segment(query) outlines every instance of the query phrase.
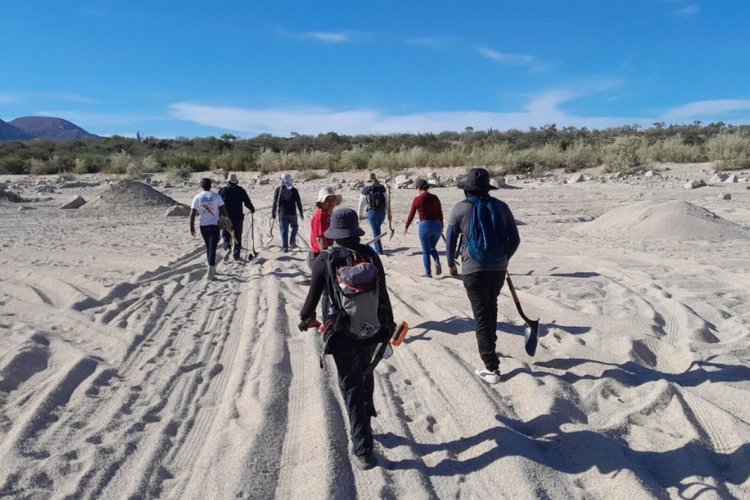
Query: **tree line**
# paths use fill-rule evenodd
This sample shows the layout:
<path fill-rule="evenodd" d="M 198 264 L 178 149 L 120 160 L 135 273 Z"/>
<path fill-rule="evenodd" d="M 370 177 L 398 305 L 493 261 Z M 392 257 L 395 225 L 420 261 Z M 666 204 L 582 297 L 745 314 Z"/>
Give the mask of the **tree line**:
<path fill-rule="evenodd" d="M 262 134 L 248 140 L 229 134 L 213 137 L 161 139 L 137 134 L 135 138 L 113 136 L 96 140 L 47 141 L 43 140 L 0 142 L 0 174 L 73 174 L 103 172 L 125 174 L 136 177 L 155 172 L 167 172 L 177 178 L 187 178 L 192 172 L 212 169 L 230 171 L 328 170 L 332 171 L 376 169 L 390 172 L 421 167 L 484 166 L 508 173 L 540 175 L 553 168 L 562 168 L 572 172 L 585 167 L 603 165 L 609 171 L 629 172 L 646 168 L 654 162 L 715 162 L 717 169 L 737 169 L 750 167 L 750 126 L 695 122 L 687 125 L 656 123 L 646 129 L 635 125 L 596 130 L 572 127 L 559 128 L 553 124 L 527 130 L 475 130 L 469 126 L 462 132 L 445 131 L 437 134 L 343 135 L 332 132 L 315 135 L 305 135 L 292 132 L 288 138 Z"/>

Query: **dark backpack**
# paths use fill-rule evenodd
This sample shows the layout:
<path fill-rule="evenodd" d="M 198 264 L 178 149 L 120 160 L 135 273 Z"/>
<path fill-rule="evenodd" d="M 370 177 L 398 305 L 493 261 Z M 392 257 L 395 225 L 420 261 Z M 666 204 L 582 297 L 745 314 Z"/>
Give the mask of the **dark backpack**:
<path fill-rule="evenodd" d="M 337 245 L 324 251 L 327 255 L 326 262 L 329 278 L 330 308 L 328 318 L 331 323 L 333 332 L 340 333 L 359 340 L 365 340 L 373 337 L 380 331 L 381 325 L 378 318 L 379 300 L 380 272 L 373 263 L 360 253 L 348 248 Z"/>
<path fill-rule="evenodd" d="M 386 188 L 382 186 L 370 186 L 367 191 L 366 200 L 367 198 L 368 209 L 382 211 L 386 209 L 386 198 L 385 196 Z"/>
<path fill-rule="evenodd" d="M 498 201 L 490 197 L 481 198 L 477 196 L 471 196 L 466 198 L 472 205 L 466 241 L 466 245 L 472 258 L 479 263 L 491 265 L 497 264 L 506 259 L 506 253 L 505 244 L 507 237 L 505 226 L 505 220 Z"/>

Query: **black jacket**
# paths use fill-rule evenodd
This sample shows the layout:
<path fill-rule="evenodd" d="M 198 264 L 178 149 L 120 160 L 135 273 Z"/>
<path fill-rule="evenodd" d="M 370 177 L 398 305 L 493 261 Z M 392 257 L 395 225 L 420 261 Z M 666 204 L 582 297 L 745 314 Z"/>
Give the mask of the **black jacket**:
<path fill-rule="evenodd" d="M 285 186 L 278 186 L 274 192 L 272 208 L 272 218 L 275 218 L 278 210 L 279 217 L 296 215 L 295 208 L 298 208 L 300 216 L 303 216 L 303 209 L 299 193 L 296 188 L 293 187 L 290 189 Z"/>
<path fill-rule="evenodd" d="M 244 218 L 243 208 L 243 204 L 251 213 L 255 213 L 255 209 L 245 189 L 237 184 L 229 183 L 229 184 L 221 188 L 218 192 L 224 202 L 229 217 L 234 220 Z"/>

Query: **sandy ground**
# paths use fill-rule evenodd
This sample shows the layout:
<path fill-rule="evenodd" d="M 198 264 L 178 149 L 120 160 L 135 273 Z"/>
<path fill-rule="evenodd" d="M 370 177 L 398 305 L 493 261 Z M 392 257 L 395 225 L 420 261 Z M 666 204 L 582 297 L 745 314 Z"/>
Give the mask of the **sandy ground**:
<path fill-rule="evenodd" d="M 331 177 L 298 183 L 308 217 L 301 225 L 301 251 L 280 254 L 277 227 L 268 239 L 272 185 L 254 185 L 256 258 L 247 263 L 221 263 L 217 281 L 206 281 L 202 240 L 190 237 L 187 218 L 164 217 L 165 207 L 101 207 L 60 211 L 56 207 L 79 192 L 89 201 L 107 187 L 92 176 L 91 186 L 55 189 L 48 201 L 0 206 L 0 497 L 21 498 L 608 498 L 750 498 L 750 258 L 750 192 L 745 171 L 738 182 L 683 190 L 685 181 L 712 176 L 709 165 L 673 166 L 652 178 L 609 179 L 591 170 L 592 180 L 568 185 L 563 175 L 544 179 L 508 179 L 515 188 L 495 192 L 509 204 L 520 223 L 521 246 L 510 266 L 525 312 L 543 323 L 543 333 L 534 359 L 523 352 L 523 324 L 505 288 L 501 295 L 498 327 L 502 382 L 491 387 L 472 374 L 479 361 L 469 303 L 460 280 L 446 276 L 424 279 L 416 225 L 404 236 L 403 226 L 414 190 L 393 190 L 395 237 L 385 241 L 388 284 L 397 317 L 411 325 L 408 339 L 376 371 L 375 404 L 380 415 L 373 421 L 380 466 L 364 473 L 349 463 L 346 421 L 330 358 L 320 370 L 316 333 L 297 331 L 298 313 L 306 294 L 309 218 L 316 193 Z M 463 194 L 455 188 L 437 188 L 446 215 Z M 197 189 L 183 186 L 161 190 L 179 202 L 188 203 Z M 344 187 L 344 206 L 356 207 L 358 192 Z M 245 186 L 257 174 L 240 174 Z"/>

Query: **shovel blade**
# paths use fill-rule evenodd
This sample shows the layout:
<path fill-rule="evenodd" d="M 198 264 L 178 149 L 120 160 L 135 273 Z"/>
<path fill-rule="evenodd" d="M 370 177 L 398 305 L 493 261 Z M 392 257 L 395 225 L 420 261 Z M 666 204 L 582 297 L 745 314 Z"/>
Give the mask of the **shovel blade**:
<path fill-rule="evenodd" d="M 525 350 L 529 356 L 534 356 L 537 347 L 538 339 L 538 332 L 539 322 L 538 320 L 534 321 L 533 320 L 528 322 L 524 332 L 525 336 Z"/>

